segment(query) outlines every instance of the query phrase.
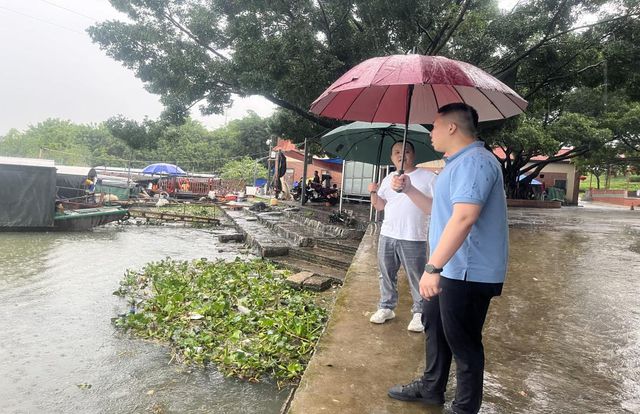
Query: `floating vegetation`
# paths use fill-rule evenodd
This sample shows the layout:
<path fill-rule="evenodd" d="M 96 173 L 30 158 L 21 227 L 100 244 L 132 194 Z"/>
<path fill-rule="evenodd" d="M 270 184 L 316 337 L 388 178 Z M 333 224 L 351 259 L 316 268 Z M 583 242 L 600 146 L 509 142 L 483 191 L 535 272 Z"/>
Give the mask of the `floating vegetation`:
<path fill-rule="evenodd" d="M 173 204 L 160 207 L 156 207 L 156 211 L 161 211 L 174 213 L 181 214 L 216 218 L 220 217 L 222 213 L 218 209 L 220 208 L 213 204 L 191 204 L 183 203 L 181 204 Z"/>
<path fill-rule="evenodd" d="M 264 377 L 273 378 L 281 385 L 298 381 L 312 353 L 326 321 L 327 311 L 316 304 L 316 296 L 310 292 L 294 290 L 285 283 L 286 271 L 279 270 L 272 264 L 263 260 L 225 262 L 200 259 L 189 262 L 167 259 L 150 263 L 139 272 L 127 271 L 119 289 L 113 293 L 128 298 L 131 307 L 130 312 L 114 320 L 116 325 L 141 337 L 168 342 L 172 345 L 174 357 L 186 363 L 205 364 L 212 361 L 222 373 L 256 382 Z"/>

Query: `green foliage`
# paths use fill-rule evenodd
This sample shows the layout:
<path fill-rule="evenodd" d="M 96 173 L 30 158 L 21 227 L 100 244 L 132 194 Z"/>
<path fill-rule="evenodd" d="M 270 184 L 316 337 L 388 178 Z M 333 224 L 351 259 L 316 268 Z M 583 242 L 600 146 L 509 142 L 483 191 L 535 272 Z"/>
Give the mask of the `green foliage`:
<path fill-rule="evenodd" d="M 136 150 L 155 148 L 162 125 L 148 119 L 141 123 L 131 120 L 120 115 L 109 119 L 104 123 L 113 136 L 121 140 L 130 148 Z"/>
<path fill-rule="evenodd" d="M 34 126 L 30 126 L 24 133 L 14 129 L 0 139 L 0 154 L 10 156 L 53 159 L 57 164 L 66 165 L 93 166 L 108 163 L 112 166 L 114 160 L 123 158 L 127 147 L 111 136 L 107 129 L 102 126 L 80 125 L 56 119 L 49 119 Z"/>
<path fill-rule="evenodd" d="M 99 125 L 79 125 L 66 121 L 51 119 L 30 128 L 24 132 L 13 129 L 0 139 L 0 155 L 52 159 L 58 164 L 86 166 L 106 165 L 110 166 L 142 168 L 153 162 L 168 162 L 176 164 L 191 172 L 218 172 L 227 160 L 243 156 L 260 157 L 266 156 L 269 148 L 266 143 L 270 135 L 267 119 L 263 119 L 251 112 L 247 117 L 232 121 L 225 127 L 210 131 L 197 121 L 187 119 L 182 125 L 173 125 L 159 121 L 146 120 L 141 123 L 121 117 L 114 117 Z M 258 166 L 258 172 L 264 177 L 264 167 Z"/>
<path fill-rule="evenodd" d="M 550 161 L 579 156 L 602 146 L 607 135 L 635 150 L 639 149 L 636 111 L 620 107 L 640 100 L 638 1 L 573 0 L 563 1 L 534 0 L 517 3 L 512 10 L 501 11 L 496 0 L 465 1 L 417 0 L 408 2 L 326 0 L 314 2 L 267 2 L 256 0 L 233 2 L 226 0 L 171 0 L 159 2 L 135 1 L 112 1 L 113 6 L 128 14 L 130 21 L 100 23 L 89 30 L 91 37 L 112 57 L 134 70 L 152 92 L 160 94 L 168 109 L 180 112 L 202 100 L 204 113 L 220 113 L 234 95 L 259 94 L 283 108 L 271 118 L 270 131 L 301 141 L 336 125 L 333 121 L 317 119 L 305 109 L 325 88 L 347 70 L 367 58 L 411 51 L 431 55 L 441 55 L 470 62 L 503 80 L 529 101 L 526 118 L 493 128 L 485 138 L 503 148 L 506 155 L 503 161 L 507 188 L 515 186 L 524 166 L 536 155 L 549 155 Z M 598 15 L 598 22 L 578 28 L 585 17 Z M 555 156 L 565 144 L 575 148 L 562 157 Z M 544 167 L 544 162 L 534 164 L 528 171 L 533 172 Z"/>
<path fill-rule="evenodd" d="M 221 177 L 225 179 L 238 179 L 243 180 L 247 183 L 253 183 L 254 178 L 267 177 L 267 171 L 265 167 L 257 161 L 245 156 L 244 158 L 227 162 L 222 168 Z"/>
<path fill-rule="evenodd" d="M 188 204 L 184 204 L 168 205 L 156 208 L 159 212 L 160 211 L 175 213 L 180 213 L 190 215 L 208 217 L 214 218 L 219 217 L 223 214 L 218 211 L 218 207 L 214 205 L 208 205 Z"/>
<path fill-rule="evenodd" d="M 209 262 L 205 259 L 184 262 L 167 259 L 149 264 L 140 272 L 127 271 L 116 294 L 127 297 L 131 303 L 137 305 L 137 311 L 116 320 L 116 325 L 143 337 L 170 343 L 179 359 L 189 363 L 214 363 L 221 372 L 255 382 L 265 376 L 274 378 L 280 383 L 295 382 L 300 378 L 318 340 L 326 320 L 326 311 L 314 304 L 314 295 L 307 292 L 294 290 L 287 285 L 283 276 L 273 265 L 261 260 L 246 262 L 238 260 L 228 263 L 220 261 Z"/>
<path fill-rule="evenodd" d="M 617 176 L 609 178 L 608 182 L 607 189 L 614 189 L 632 191 L 640 190 L 640 176 L 634 176 L 626 177 L 623 175 L 617 175 Z M 596 177 L 595 175 L 587 174 L 586 179 L 580 182 L 580 191 L 588 190 L 591 187 L 598 189 L 605 188 L 604 183 L 598 186 L 598 181 L 602 182 L 602 178 Z"/>

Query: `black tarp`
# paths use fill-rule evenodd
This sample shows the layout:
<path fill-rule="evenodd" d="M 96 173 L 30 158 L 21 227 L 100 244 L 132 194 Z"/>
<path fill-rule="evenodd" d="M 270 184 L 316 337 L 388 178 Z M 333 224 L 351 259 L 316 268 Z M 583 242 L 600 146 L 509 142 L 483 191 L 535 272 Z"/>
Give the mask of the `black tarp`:
<path fill-rule="evenodd" d="M 57 191 L 56 195 L 58 199 L 66 200 L 67 199 L 80 202 L 82 198 L 86 195 L 85 188 L 85 181 L 88 175 L 81 175 L 63 174 L 57 173 L 56 182 Z"/>
<path fill-rule="evenodd" d="M 56 169 L 52 166 L 23 165 L 5 164 L 0 161 L 0 230 L 37 228 L 52 227 L 55 210 L 55 199 Z"/>
<path fill-rule="evenodd" d="M 91 173 L 95 177 L 95 170 L 88 167 L 57 166 L 56 191 L 56 197 L 60 200 L 67 200 L 79 202 L 83 202 L 86 197 L 87 193 L 86 191 L 88 187 L 84 182 Z"/>

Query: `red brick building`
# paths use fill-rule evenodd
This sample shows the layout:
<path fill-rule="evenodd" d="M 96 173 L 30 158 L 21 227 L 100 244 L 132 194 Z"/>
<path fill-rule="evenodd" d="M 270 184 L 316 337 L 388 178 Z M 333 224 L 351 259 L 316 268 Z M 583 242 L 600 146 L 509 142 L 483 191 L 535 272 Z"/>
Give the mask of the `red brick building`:
<path fill-rule="evenodd" d="M 289 140 L 278 139 L 278 143 L 272 150 L 277 151 L 282 150 L 287 160 L 287 172 L 285 176 L 285 181 L 292 187 L 294 182 L 299 180 L 303 176 L 304 160 L 304 150 L 299 148 Z M 307 165 L 307 179 L 312 178 L 316 170 L 320 175 L 327 174 L 331 176 L 331 184 L 337 184 L 340 188 L 342 177 L 342 162 L 335 159 L 325 159 L 313 157 L 312 162 Z"/>

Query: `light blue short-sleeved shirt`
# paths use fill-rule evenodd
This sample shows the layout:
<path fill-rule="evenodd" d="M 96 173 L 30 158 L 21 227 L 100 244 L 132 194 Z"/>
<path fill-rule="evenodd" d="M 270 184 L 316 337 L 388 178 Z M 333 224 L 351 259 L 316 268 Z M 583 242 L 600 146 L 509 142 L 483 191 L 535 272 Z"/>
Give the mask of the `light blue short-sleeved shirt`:
<path fill-rule="evenodd" d="M 430 252 L 434 251 L 440 240 L 443 231 L 453 212 L 453 207 L 457 202 L 482 205 L 481 213 L 464 242 L 445 266 L 441 275 L 450 279 L 489 283 L 503 283 L 505 278 L 508 256 L 508 229 L 506 201 L 501 166 L 493 154 L 485 149 L 483 142 L 475 142 L 449 157 L 445 157 L 445 167 L 438 176 L 435 187 L 429 236 Z"/>

